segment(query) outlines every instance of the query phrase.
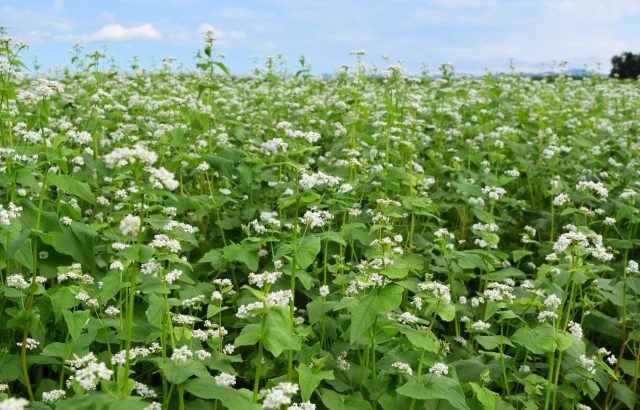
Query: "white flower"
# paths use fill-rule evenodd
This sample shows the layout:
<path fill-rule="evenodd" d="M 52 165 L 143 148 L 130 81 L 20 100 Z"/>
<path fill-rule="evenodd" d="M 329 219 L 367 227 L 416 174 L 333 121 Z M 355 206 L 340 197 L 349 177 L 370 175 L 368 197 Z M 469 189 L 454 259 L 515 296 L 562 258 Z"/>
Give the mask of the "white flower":
<path fill-rule="evenodd" d="M 179 348 L 174 350 L 172 354 L 171 359 L 175 362 L 185 362 L 190 358 L 193 356 L 193 352 L 190 350 L 188 346 L 183 346 Z"/>
<path fill-rule="evenodd" d="M 109 168 L 120 167 L 135 163 L 139 161 L 148 165 L 150 165 L 156 162 L 158 158 L 157 153 L 150 151 L 140 144 L 134 147 L 133 149 L 128 147 L 118 148 L 115 149 L 104 157 L 104 161 Z"/>
<path fill-rule="evenodd" d="M 113 306 L 108 306 L 105 310 L 105 314 L 112 317 L 120 314 L 120 310 L 117 308 Z"/>
<path fill-rule="evenodd" d="M 254 302 L 248 304 L 239 306 L 236 316 L 237 317 L 242 319 L 254 316 L 252 312 L 253 310 L 263 308 L 265 303 L 261 302 Z"/>
<path fill-rule="evenodd" d="M 578 359 L 579 364 L 583 366 L 586 370 L 592 374 L 596 374 L 595 363 L 595 359 L 594 357 L 588 358 L 586 355 L 582 354 Z"/>
<path fill-rule="evenodd" d="M 316 409 L 316 405 L 308 401 L 307 402 L 297 403 L 292 404 L 294 405 L 289 406 L 287 410 L 314 410 Z"/>
<path fill-rule="evenodd" d="M 297 384 L 286 382 L 282 382 L 270 389 L 262 391 L 261 394 L 264 398 L 262 404 L 264 409 L 278 409 L 283 406 L 291 404 L 291 400 L 290 396 L 298 393 L 299 387 Z"/>
<path fill-rule="evenodd" d="M 323 227 L 327 225 L 334 217 L 334 215 L 327 211 L 322 210 L 318 211 L 314 210 L 309 210 L 300 218 L 300 222 L 308 225 L 312 228 L 319 227 Z"/>
<path fill-rule="evenodd" d="M 629 273 L 636 274 L 640 273 L 639 265 L 636 261 L 630 260 L 628 263 L 627 268 L 627 272 Z"/>
<path fill-rule="evenodd" d="M 261 274 L 256 274 L 252 272 L 249 275 L 248 280 L 251 285 L 255 285 L 259 288 L 263 288 L 265 284 L 271 285 L 276 283 L 277 280 L 281 277 L 282 273 L 280 272 L 265 272 Z"/>
<path fill-rule="evenodd" d="M 161 188 L 165 188 L 172 191 L 179 187 L 180 183 L 175 179 L 175 175 L 167 170 L 163 167 L 157 168 L 149 167 L 145 170 L 150 173 L 149 181 L 154 187 Z"/>
<path fill-rule="evenodd" d="M 556 295 L 555 294 L 551 294 L 545 299 L 544 303 L 547 308 L 553 309 L 557 309 L 560 305 L 562 302 L 560 298 Z"/>
<path fill-rule="evenodd" d="M 576 185 L 576 189 L 580 191 L 594 191 L 600 198 L 604 199 L 608 197 L 608 191 L 601 182 L 585 181 L 581 181 Z"/>
<path fill-rule="evenodd" d="M 573 321 L 568 322 L 568 327 L 570 332 L 574 337 L 581 338 L 583 337 L 583 332 L 582 328 L 580 324 Z"/>
<path fill-rule="evenodd" d="M 538 319 L 541 323 L 549 319 L 554 320 L 556 320 L 558 317 L 557 313 L 550 311 L 543 311 L 538 314 Z"/>
<path fill-rule="evenodd" d="M 325 285 L 321 285 L 319 289 L 319 293 L 322 298 L 327 297 L 330 293 L 330 291 L 329 286 Z"/>
<path fill-rule="evenodd" d="M 93 361 L 89 362 L 86 367 L 77 369 L 74 375 L 74 380 L 78 382 L 81 387 L 86 390 L 95 390 L 100 380 L 109 380 L 114 372 L 107 368 L 104 362 L 98 363 L 94 357 Z"/>
<path fill-rule="evenodd" d="M 13 274 L 8 277 L 7 278 L 7 286 L 18 289 L 24 289 L 28 288 L 31 284 L 31 280 L 27 281 L 21 274 Z"/>
<path fill-rule="evenodd" d="M 203 361 L 210 358 L 212 356 L 211 353 L 201 349 L 202 350 L 197 350 L 195 353 L 198 358 L 198 359 Z"/>
<path fill-rule="evenodd" d="M 569 202 L 570 202 L 570 198 L 568 194 L 564 193 L 561 193 L 554 198 L 553 203 L 554 206 L 561 206 Z"/>
<path fill-rule="evenodd" d="M 482 188 L 482 190 L 483 194 L 487 195 L 490 199 L 494 200 L 498 200 L 508 192 L 505 189 L 501 187 L 486 186 Z"/>
<path fill-rule="evenodd" d="M 29 350 L 34 350 L 38 348 L 40 343 L 36 340 L 31 338 L 27 338 L 25 344 L 26 342 L 26 349 Z M 23 346 L 23 342 L 19 342 L 16 344 L 18 347 L 22 347 Z"/>
<path fill-rule="evenodd" d="M 205 172 L 209 170 L 210 168 L 209 164 L 206 162 L 201 162 L 196 168 L 197 172 Z"/>
<path fill-rule="evenodd" d="M 297 130 L 294 131 L 290 129 L 285 129 L 286 135 L 292 138 L 297 139 L 305 139 L 308 143 L 312 144 L 319 140 L 321 136 L 319 133 L 313 131 L 305 132 Z"/>
<path fill-rule="evenodd" d="M 219 375 L 214 377 L 216 384 L 222 386 L 232 386 L 236 384 L 236 377 L 233 375 L 223 372 Z"/>
<path fill-rule="evenodd" d="M 8 398 L 0 402 L 0 410 L 23 410 L 29 405 L 29 401 L 23 398 Z"/>
<path fill-rule="evenodd" d="M 132 234 L 132 236 L 137 236 L 140 228 L 141 222 L 140 217 L 129 214 L 120 222 L 120 230 L 123 235 Z"/>
<path fill-rule="evenodd" d="M 328 175 L 321 171 L 316 173 L 310 174 L 303 170 L 299 182 L 301 188 L 305 190 L 310 190 L 316 186 L 323 185 L 327 185 L 331 187 L 335 187 L 343 180 L 339 177 Z"/>
<path fill-rule="evenodd" d="M 174 323 L 184 325 L 191 325 L 200 320 L 196 317 L 191 315 L 179 314 L 173 314 L 172 318 Z"/>
<path fill-rule="evenodd" d="M 413 373 L 412 369 L 411 368 L 407 363 L 397 361 L 399 362 L 396 362 L 392 363 L 392 367 L 399 370 L 399 371 L 408 375 L 412 375 Z"/>
<path fill-rule="evenodd" d="M 635 190 L 631 189 L 625 189 L 622 194 L 619 195 L 620 199 L 627 200 L 635 198 L 638 194 Z"/>
<path fill-rule="evenodd" d="M 418 322 L 419 318 L 409 312 L 403 312 L 402 314 L 397 317 L 397 321 L 404 324 L 410 324 Z"/>
<path fill-rule="evenodd" d="M 135 382 L 135 389 L 141 397 L 152 399 L 157 397 L 158 396 L 156 392 L 148 386 L 144 384 L 139 382 Z"/>
<path fill-rule="evenodd" d="M 289 303 L 293 296 L 292 291 L 288 289 L 286 290 L 282 290 L 269 293 L 264 301 L 268 305 L 275 305 L 281 307 L 286 307 Z"/>
<path fill-rule="evenodd" d="M 8 206 L 8 209 L 4 209 L 0 203 L 0 225 L 10 225 L 15 219 L 20 217 L 20 213 L 23 209 L 23 208 L 14 204 L 11 201 Z"/>
<path fill-rule="evenodd" d="M 283 138 L 274 138 L 261 144 L 260 150 L 263 154 L 268 155 L 276 155 L 279 153 L 283 154 L 287 152 L 288 144 L 281 139 Z"/>
<path fill-rule="evenodd" d="M 352 191 L 353 187 L 351 184 L 345 183 L 346 184 L 342 184 L 339 188 L 338 191 L 340 194 L 344 194 L 349 192 Z"/>
<path fill-rule="evenodd" d="M 155 248 L 164 248 L 168 249 L 171 253 L 177 253 L 181 250 L 181 246 L 179 241 L 175 239 L 171 239 L 166 235 L 162 234 L 158 234 L 154 236 L 154 240 L 149 243 L 149 246 Z"/>
<path fill-rule="evenodd" d="M 62 398 L 65 398 L 66 394 L 67 393 L 63 390 L 50 390 L 52 391 L 44 392 L 42 394 L 42 398 L 43 402 L 48 403 L 52 403 Z"/>
<path fill-rule="evenodd" d="M 484 297 L 490 300 L 495 302 L 502 301 L 510 302 L 516 299 L 516 297 L 513 293 L 513 287 L 508 285 L 495 282 L 490 282 L 487 287 L 487 290 L 483 294 Z"/>
<path fill-rule="evenodd" d="M 450 286 L 442 284 L 438 282 L 433 281 L 433 282 L 422 283 L 418 283 L 418 289 L 423 291 L 426 290 L 432 292 L 433 296 L 436 300 L 445 304 L 451 303 Z"/>
<path fill-rule="evenodd" d="M 480 320 L 475 322 L 471 325 L 471 326 L 473 330 L 480 331 L 484 331 L 489 329 L 490 328 L 490 324 Z"/>
<path fill-rule="evenodd" d="M 448 373 L 448 367 L 446 364 L 442 363 L 435 363 L 429 370 L 429 372 L 436 375 L 437 376 L 447 375 Z"/>

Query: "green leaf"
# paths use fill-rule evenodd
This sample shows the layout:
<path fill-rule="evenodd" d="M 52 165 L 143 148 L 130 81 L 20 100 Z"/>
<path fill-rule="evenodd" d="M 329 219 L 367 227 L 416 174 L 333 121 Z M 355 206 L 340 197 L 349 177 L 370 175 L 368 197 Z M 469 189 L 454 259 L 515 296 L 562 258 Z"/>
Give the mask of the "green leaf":
<path fill-rule="evenodd" d="M 243 327 L 238 337 L 234 340 L 234 345 L 238 347 L 245 346 L 251 346 L 257 344 L 261 337 L 261 324 L 250 324 Z"/>
<path fill-rule="evenodd" d="M 18 379 L 22 375 L 21 360 L 19 356 L 4 353 L 0 353 L 0 382 L 11 382 Z"/>
<path fill-rule="evenodd" d="M 89 310 L 80 310 L 73 312 L 65 309 L 62 313 L 68 328 L 71 337 L 75 342 L 82 332 L 89 316 L 90 312 Z"/>
<path fill-rule="evenodd" d="M 71 226 L 63 230 L 63 232 L 55 232 L 52 234 L 55 239 L 52 245 L 57 252 L 72 256 L 75 260 L 91 270 L 94 271 L 96 267 L 94 252 L 94 239 L 98 234 L 88 226 L 84 224 L 76 222 L 72 222 Z"/>
<path fill-rule="evenodd" d="M 210 263 L 214 269 L 219 269 L 223 266 L 224 262 L 222 255 L 222 250 L 218 249 L 210 249 L 197 263 Z"/>
<path fill-rule="evenodd" d="M 633 409 L 636 402 L 637 397 L 635 397 L 633 392 L 627 385 L 619 383 L 620 382 L 615 382 L 613 385 L 614 396 L 624 404 L 631 410 Z"/>
<path fill-rule="evenodd" d="M 395 309 L 401 304 L 403 290 L 400 286 L 391 285 L 380 289 L 374 289 L 361 300 L 351 310 L 350 342 L 353 344 L 360 339 L 362 335 L 366 333 L 376 321 L 378 315 L 389 312 Z"/>
<path fill-rule="evenodd" d="M 222 62 L 218 61 L 214 61 L 213 64 L 220 68 L 228 77 L 230 74 L 230 73 L 227 67 Z"/>
<path fill-rule="evenodd" d="M 50 294 L 49 297 L 51 303 L 55 314 L 59 317 L 63 310 L 68 310 L 75 306 L 78 302 L 73 293 L 70 289 L 65 287 L 66 288 L 58 288 L 57 292 Z"/>
<path fill-rule="evenodd" d="M 481 256 L 474 254 L 469 251 L 454 251 L 453 253 L 458 257 L 457 262 L 459 266 L 463 269 L 467 269 L 484 268 L 485 266 Z"/>
<path fill-rule="evenodd" d="M 302 401 L 308 401 L 311 397 L 313 393 L 323 380 L 334 380 L 333 370 L 325 371 L 310 368 L 307 364 L 302 364 L 297 369 L 299 377 L 299 381 L 301 392 Z"/>
<path fill-rule="evenodd" d="M 159 358 L 157 361 L 159 367 L 162 371 L 169 383 L 180 384 L 187 380 L 191 376 L 205 377 L 209 376 L 209 373 L 202 362 L 195 360 L 188 361 L 185 363 L 174 363 L 170 358 Z"/>
<path fill-rule="evenodd" d="M 498 393 L 493 392 L 487 388 L 480 385 L 476 383 L 470 383 L 471 386 L 478 400 L 483 405 L 485 410 L 495 410 L 497 401 L 499 397 Z"/>
<path fill-rule="evenodd" d="M 263 337 L 264 348 L 269 351 L 274 357 L 278 357 L 285 350 L 300 350 L 300 343 L 292 333 L 290 325 L 289 312 L 288 308 L 271 308 L 263 320 L 266 320 L 265 333 Z"/>
<path fill-rule="evenodd" d="M 313 263 L 321 248 L 321 241 L 320 237 L 316 236 L 304 236 L 297 245 L 297 249 L 296 256 L 297 265 L 302 269 L 304 269 Z"/>
<path fill-rule="evenodd" d="M 360 392 L 357 392 L 349 396 L 339 394 L 332 390 L 325 389 L 321 389 L 321 396 L 323 404 L 330 410 L 367 410 L 371 409 L 370 404 L 364 400 Z"/>
<path fill-rule="evenodd" d="M 75 395 L 69 399 L 56 402 L 56 409 L 69 410 L 141 410 L 148 406 L 148 402 L 144 401 L 142 397 L 136 396 L 129 396 L 123 400 L 118 396 L 114 396 L 107 393 L 92 393 L 90 394 Z"/>
<path fill-rule="evenodd" d="M 103 285 L 100 291 L 100 301 L 106 302 L 118 294 L 122 286 L 124 286 L 118 274 L 114 272 L 111 272 L 104 277 L 102 281 Z"/>
<path fill-rule="evenodd" d="M 258 252 L 260 248 L 260 244 L 248 243 L 244 243 L 242 244 L 232 244 L 223 248 L 223 253 L 226 259 L 243 263 L 248 268 L 252 271 L 256 271 L 259 266 L 259 259 Z"/>
<path fill-rule="evenodd" d="M 326 313 L 332 310 L 335 302 L 326 302 L 321 298 L 316 298 L 307 304 L 307 309 L 309 317 L 309 323 L 313 324 L 323 319 Z"/>
<path fill-rule="evenodd" d="M 558 332 L 557 337 L 556 344 L 558 352 L 559 351 L 564 351 L 570 348 L 572 345 L 575 339 L 573 336 L 565 332 Z"/>
<path fill-rule="evenodd" d="M 48 180 L 51 185 L 54 185 L 63 192 L 73 195 L 90 203 L 94 203 L 94 196 L 89 185 L 74 178 L 68 175 L 62 175 L 54 174 L 48 176 Z"/>
<path fill-rule="evenodd" d="M 152 294 L 149 296 L 148 307 L 145 313 L 148 320 L 150 324 L 158 327 L 162 327 L 162 319 L 166 311 L 166 306 L 164 298 L 155 294 Z"/>
<path fill-rule="evenodd" d="M 455 317 L 455 306 L 452 304 L 441 304 L 438 308 L 437 314 L 443 321 L 448 322 L 452 321 Z"/>
<path fill-rule="evenodd" d="M 32 243 L 30 237 L 32 231 L 25 230 L 17 237 L 10 241 L 8 250 L 9 258 L 14 260 L 26 268 L 30 271 L 33 271 L 33 260 Z"/>
<path fill-rule="evenodd" d="M 441 347 L 435 335 L 429 330 L 415 330 L 411 328 L 403 326 L 400 331 L 407 336 L 408 340 L 416 347 L 423 349 L 430 352 L 437 353 L 440 351 Z"/>
<path fill-rule="evenodd" d="M 251 402 L 250 397 L 250 393 L 244 389 L 239 390 L 228 387 L 218 385 L 212 376 L 208 375 L 189 380 L 183 384 L 184 390 L 199 398 L 211 400 L 219 400 L 227 409 L 261 410 L 263 406 Z"/>
<path fill-rule="evenodd" d="M 509 338 L 514 342 L 524 347 L 532 353 L 535 354 L 542 354 L 551 352 L 555 350 L 554 340 L 553 339 L 554 331 L 552 327 L 546 323 L 533 329 L 525 328 L 520 328 Z"/>
<path fill-rule="evenodd" d="M 67 347 L 64 343 L 58 342 L 53 342 L 46 346 L 42 350 L 41 355 L 45 356 L 58 357 L 64 359 L 67 355 Z"/>
<path fill-rule="evenodd" d="M 534 253 L 532 251 L 522 250 L 516 250 L 512 252 L 514 262 L 517 262 L 524 257 L 530 255 Z"/>
<path fill-rule="evenodd" d="M 505 345 L 514 346 L 508 338 L 503 336 L 497 335 L 481 335 L 476 337 L 477 342 L 485 349 L 490 350 L 497 348 L 501 344 Z"/>
<path fill-rule="evenodd" d="M 438 399 L 448 401 L 451 405 L 457 409 L 469 409 L 466 403 L 464 394 L 458 382 L 448 377 L 442 376 L 432 376 L 427 378 L 421 383 L 411 381 L 397 388 L 397 393 L 418 400 L 425 400 Z"/>

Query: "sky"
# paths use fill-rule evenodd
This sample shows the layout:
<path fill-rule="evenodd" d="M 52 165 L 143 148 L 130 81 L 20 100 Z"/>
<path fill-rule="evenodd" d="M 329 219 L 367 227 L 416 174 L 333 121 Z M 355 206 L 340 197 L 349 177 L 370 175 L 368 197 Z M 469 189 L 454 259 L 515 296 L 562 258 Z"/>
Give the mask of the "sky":
<path fill-rule="evenodd" d="M 215 49 L 225 55 L 225 63 L 233 74 L 248 75 L 257 64 L 263 66 L 266 57 L 283 54 L 292 68 L 303 54 L 315 73 L 331 73 L 344 64 L 353 65 L 356 59 L 348 53 L 354 50 L 366 51 L 365 61 L 384 68 L 383 54 L 391 64 L 400 61 L 410 73 L 418 74 L 426 64 L 433 73 L 441 63 L 453 63 L 459 73 L 480 74 L 507 70 L 512 59 L 518 71 L 540 72 L 566 60 L 570 68 L 589 68 L 608 73 L 612 55 L 625 51 L 640 52 L 640 0 L 316 0 L 244 0 L 0 0 L 0 25 L 10 27 L 9 34 L 30 44 L 25 61 L 29 64 L 36 55 L 43 69 L 70 64 L 70 50 L 75 43 L 83 44 L 86 53 L 105 48 L 121 67 L 127 68 L 135 54 L 146 68 L 160 64 L 163 57 L 172 56 L 191 68 L 195 65 L 194 51 L 203 45 L 202 30 L 213 30 L 217 38 Z"/>

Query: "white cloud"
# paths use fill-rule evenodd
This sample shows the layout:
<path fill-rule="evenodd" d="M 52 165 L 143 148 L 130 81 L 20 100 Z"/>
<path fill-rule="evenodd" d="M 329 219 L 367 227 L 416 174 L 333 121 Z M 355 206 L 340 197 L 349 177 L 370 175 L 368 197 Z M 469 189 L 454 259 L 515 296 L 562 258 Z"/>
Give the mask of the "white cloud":
<path fill-rule="evenodd" d="M 82 40 L 90 42 L 103 41 L 116 41 L 139 40 L 158 40 L 162 39 L 161 33 L 155 29 L 153 25 L 149 23 L 145 23 L 137 26 L 129 27 L 125 27 L 120 24 L 113 24 L 102 27 L 98 32 L 87 36 L 82 36 Z"/>
<path fill-rule="evenodd" d="M 53 11 L 59 12 L 63 10 L 64 8 L 64 0 L 54 0 L 51 7 Z"/>

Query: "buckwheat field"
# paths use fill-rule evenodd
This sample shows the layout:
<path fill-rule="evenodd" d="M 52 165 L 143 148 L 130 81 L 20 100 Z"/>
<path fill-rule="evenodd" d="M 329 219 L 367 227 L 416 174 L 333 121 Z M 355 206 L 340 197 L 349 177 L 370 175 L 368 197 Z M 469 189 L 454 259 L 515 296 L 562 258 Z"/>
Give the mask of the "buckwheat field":
<path fill-rule="evenodd" d="M 196 70 L 179 69 L 170 59 L 154 70 L 133 66 L 114 70 L 104 55 L 77 50 L 67 69 L 54 76 L 37 76 L 20 61 L 24 43 L 0 38 L 0 293 L 0 409 L 287 409 L 291 410 L 538 409 L 631 409 L 636 406 L 640 368 L 640 288 L 638 239 L 640 178 L 640 89 L 637 82 L 594 77 L 528 78 L 510 73 L 473 78 L 457 77 L 449 64 L 421 76 L 407 76 L 399 64 L 364 65 L 361 51 L 345 58 L 349 63 L 330 77 L 313 77 L 305 60 L 286 66 L 280 58 L 267 59 L 251 76 L 232 76 L 212 48 L 211 37 L 198 54 Z"/>

